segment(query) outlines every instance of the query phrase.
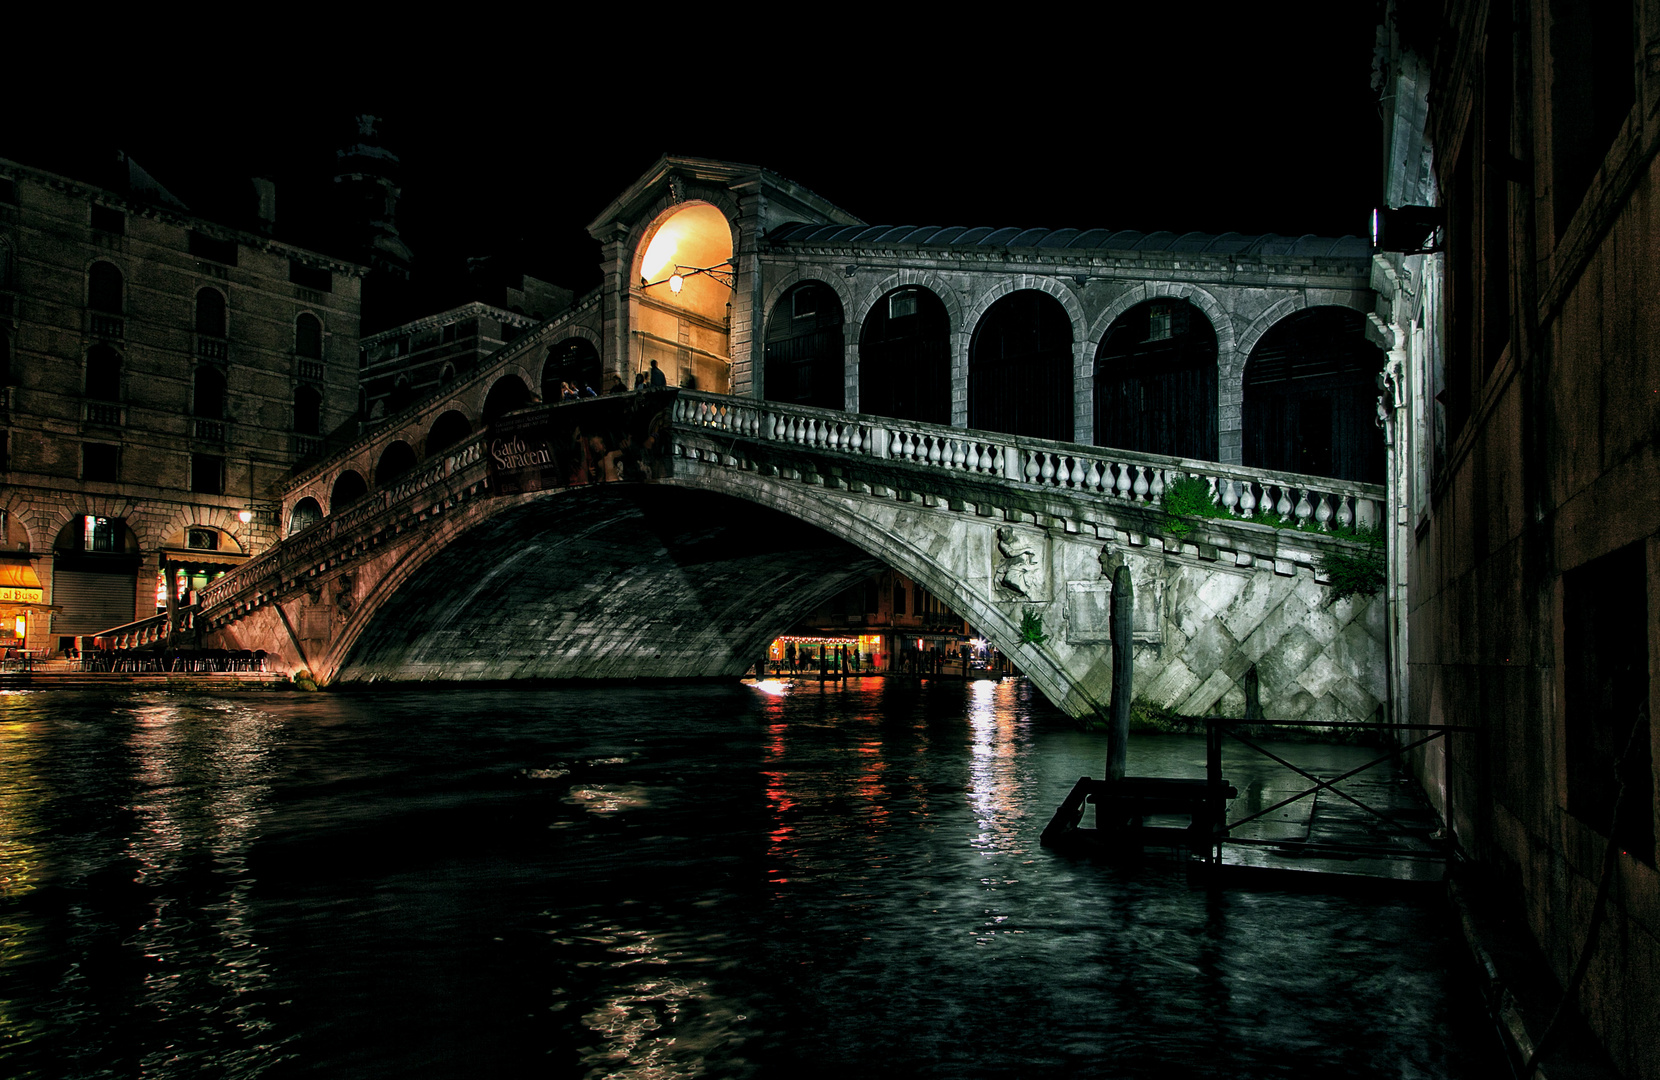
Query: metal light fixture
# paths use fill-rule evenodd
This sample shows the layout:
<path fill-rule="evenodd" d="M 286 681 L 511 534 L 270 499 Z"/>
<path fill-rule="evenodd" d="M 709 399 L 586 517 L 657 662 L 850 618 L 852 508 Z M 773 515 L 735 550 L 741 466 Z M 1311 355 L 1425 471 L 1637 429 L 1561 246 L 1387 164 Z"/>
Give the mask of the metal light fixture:
<path fill-rule="evenodd" d="M 730 289 L 735 288 L 736 271 L 730 259 L 709 267 L 691 267 L 677 264 L 669 276 L 656 282 L 649 282 L 642 278 L 642 289 L 651 287 L 667 282 L 671 292 L 678 295 L 682 290 L 686 279 L 701 274 L 709 275 Z"/>

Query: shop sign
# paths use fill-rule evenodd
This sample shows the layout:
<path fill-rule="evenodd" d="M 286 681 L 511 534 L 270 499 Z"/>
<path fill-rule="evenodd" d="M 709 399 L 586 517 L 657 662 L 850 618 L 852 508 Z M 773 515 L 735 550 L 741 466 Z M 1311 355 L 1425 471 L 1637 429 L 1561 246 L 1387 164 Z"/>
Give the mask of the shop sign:
<path fill-rule="evenodd" d="M 0 602 L 31 603 L 43 603 L 43 588 L 0 587 Z"/>
<path fill-rule="evenodd" d="M 505 416 L 493 425 L 484 446 L 494 494 L 510 494 L 616 482 L 650 482 L 671 474 L 671 416 L 676 390 L 623 393 L 550 406 Z"/>

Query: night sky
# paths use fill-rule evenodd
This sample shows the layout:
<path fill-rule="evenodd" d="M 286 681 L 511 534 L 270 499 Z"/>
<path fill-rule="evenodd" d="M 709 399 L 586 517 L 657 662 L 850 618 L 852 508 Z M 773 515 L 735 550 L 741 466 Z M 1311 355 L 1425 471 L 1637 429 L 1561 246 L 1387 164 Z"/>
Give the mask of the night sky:
<path fill-rule="evenodd" d="M 141 90 L 125 85 L 101 109 L 37 94 L 18 99 L 0 135 L 0 156 L 94 181 L 121 148 L 204 218 L 232 223 L 248 201 L 247 178 L 258 173 L 278 180 L 278 229 L 299 240 L 298 224 L 334 172 L 334 151 L 353 142 L 357 112 L 380 115 L 383 144 L 403 160 L 400 226 L 422 269 L 490 253 L 579 291 L 598 284 L 597 250 L 583 227 L 663 152 L 755 163 L 798 182 L 870 223 L 1362 234 L 1379 184 L 1381 135 L 1369 77 L 1377 11 L 1371 0 L 1322 0 L 1317 3 L 1149 6 L 1137 15 L 1090 15 L 1087 23 L 1026 28 L 963 24 L 947 34 L 924 22 L 858 27 L 808 43 L 786 33 L 747 41 L 720 33 L 695 42 L 662 35 L 656 47 L 619 32 L 603 57 L 578 55 L 587 38 L 512 47 L 510 26 L 499 24 L 493 50 L 427 40 L 417 55 L 331 56 L 327 75 L 256 63 L 209 93 L 196 72 L 156 72 Z M 393 73 L 369 78 L 365 66 Z"/>

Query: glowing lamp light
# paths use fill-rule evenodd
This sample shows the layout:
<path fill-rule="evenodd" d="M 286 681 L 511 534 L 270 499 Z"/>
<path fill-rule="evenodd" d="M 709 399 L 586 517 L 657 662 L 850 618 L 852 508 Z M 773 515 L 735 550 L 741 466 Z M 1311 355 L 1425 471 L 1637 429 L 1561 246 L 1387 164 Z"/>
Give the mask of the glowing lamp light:
<path fill-rule="evenodd" d="M 246 524 L 250 522 L 252 518 L 252 512 L 245 509 L 239 512 L 238 517 L 243 524 Z"/>
<path fill-rule="evenodd" d="M 677 273 L 670 276 L 669 281 L 669 286 L 672 293 L 677 294 L 681 292 L 684 282 L 684 278 Z"/>

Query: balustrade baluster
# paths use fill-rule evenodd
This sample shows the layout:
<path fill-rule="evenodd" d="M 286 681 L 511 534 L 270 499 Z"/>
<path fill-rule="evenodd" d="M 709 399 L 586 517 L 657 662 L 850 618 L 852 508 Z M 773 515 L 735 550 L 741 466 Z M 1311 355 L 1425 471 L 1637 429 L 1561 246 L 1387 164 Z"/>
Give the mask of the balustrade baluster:
<path fill-rule="evenodd" d="M 1148 479 L 1145 474 L 1148 470 L 1140 466 L 1136 466 L 1133 487 L 1135 501 L 1144 503 L 1149 487 Z"/>
<path fill-rule="evenodd" d="M 1344 528 L 1350 527 L 1354 521 L 1354 513 L 1351 505 L 1352 497 L 1345 495 L 1339 497 L 1339 504 L 1336 515 L 1338 525 Z"/>
<path fill-rule="evenodd" d="M 1115 493 L 1118 497 L 1128 499 L 1130 496 L 1132 484 L 1129 473 L 1129 464 L 1120 463 L 1115 466 L 1117 474 L 1115 485 Z"/>
<path fill-rule="evenodd" d="M 1098 493 L 1101 489 L 1102 472 L 1100 461 L 1092 461 L 1085 481 L 1088 490 Z"/>
<path fill-rule="evenodd" d="M 1281 484 L 1278 488 L 1278 499 L 1275 505 L 1276 512 L 1283 518 L 1289 516 L 1293 508 L 1292 504 L 1288 496 L 1288 485 Z"/>
<path fill-rule="evenodd" d="M 1152 485 L 1150 490 L 1151 502 L 1162 503 L 1162 498 L 1166 485 L 1165 469 L 1154 469 Z"/>
<path fill-rule="evenodd" d="M 951 440 L 951 467 L 957 470 L 963 470 L 967 451 L 966 444 L 961 440 Z"/>
<path fill-rule="evenodd" d="M 979 459 L 977 471 L 983 473 L 990 472 L 999 465 L 998 457 L 993 452 L 993 447 L 989 444 L 981 444 L 979 450 Z"/>
<path fill-rule="evenodd" d="M 1243 490 L 1240 497 L 1239 508 L 1242 516 L 1249 517 L 1254 515 L 1258 502 L 1255 490 L 1255 483 L 1251 481 L 1245 481 L 1242 485 Z"/>
<path fill-rule="evenodd" d="M 1296 516 L 1299 524 L 1306 523 L 1313 511 L 1313 507 L 1309 504 L 1309 492 L 1306 487 L 1299 490 L 1299 498 L 1295 510 Z"/>
<path fill-rule="evenodd" d="M 864 440 L 862 436 L 862 426 L 856 423 L 851 426 L 849 444 L 849 448 L 852 453 L 856 454 L 860 454 L 864 446 Z"/>
<path fill-rule="evenodd" d="M 942 441 L 938 436 L 928 438 L 929 445 L 927 461 L 930 465 L 937 466 L 941 463 L 942 458 L 941 453 L 941 445 Z"/>
<path fill-rule="evenodd" d="M 1237 513 L 1240 497 L 1236 481 L 1228 477 L 1225 481 L 1219 480 L 1219 484 L 1225 484 L 1222 491 L 1221 505 L 1230 514 Z"/>
<path fill-rule="evenodd" d="M 1315 511 L 1315 518 L 1320 528 L 1325 529 L 1329 528 L 1329 523 L 1332 516 L 1332 509 L 1329 503 L 1329 496 L 1322 494 L 1319 498 L 1318 506 Z"/>
<path fill-rule="evenodd" d="M 1027 482 L 1034 483 L 1038 481 L 1041 469 L 1035 452 L 1025 451 L 1026 464 L 1024 471 L 1024 477 Z"/>
<path fill-rule="evenodd" d="M 1041 452 L 1037 455 L 1041 458 L 1041 467 L 1039 473 L 1042 483 L 1047 485 L 1053 482 L 1055 474 L 1054 460 L 1048 452 Z"/>
<path fill-rule="evenodd" d="M 1004 446 L 996 445 L 987 450 L 992 459 L 991 471 L 993 475 L 1000 476 L 1005 475 L 1007 464 Z"/>

